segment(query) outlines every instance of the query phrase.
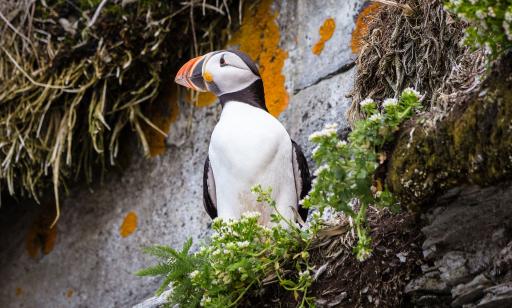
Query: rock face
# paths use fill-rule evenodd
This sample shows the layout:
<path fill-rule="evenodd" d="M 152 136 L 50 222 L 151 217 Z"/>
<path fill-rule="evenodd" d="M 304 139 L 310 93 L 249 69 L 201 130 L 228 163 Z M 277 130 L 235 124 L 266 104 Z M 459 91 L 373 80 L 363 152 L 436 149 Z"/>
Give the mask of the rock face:
<path fill-rule="evenodd" d="M 436 206 L 425 215 L 426 225 L 422 230 L 425 236 L 423 252 L 426 263 L 422 266 L 423 274 L 408 285 L 406 291 L 417 307 L 510 307 L 512 303 L 512 231 L 512 182 L 499 185 L 482 189 L 476 186 L 457 188 L 448 192 L 436 201 Z"/>
<path fill-rule="evenodd" d="M 219 106 L 198 109 L 180 101 L 180 117 L 171 128 L 165 154 L 149 160 L 138 156 L 139 151 L 134 147 L 125 150 L 125 156 L 134 156 L 128 168 L 119 173 L 110 172 L 102 182 L 89 187 L 74 188 L 63 202 L 61 219 L 58 224 L 53 249 L 40 248 L 32 258 L 27 252 L 27 237 L 31 223 L 38 216 L 38 205 L 31 203 L 18 204 L 15 209 L 5 206 L 0 209 L 0 276 L 2 280 L 0 291 L 0 307 L 125 307 L 139 303 L 150 296 L 159 284 L 157 279 L 134 277 L 133 272 L 150 264 L 152 260 L 141 252 L 141 247 L 153 244 L 165 244 L 179 248 L 185 240 L 192 237 L 196 244 L 206 234 L 210 220 L 202 207 L 202 170 L 211 132 L 220 113 Z M 310 155 L 311 147 L 307 140 L 308 135 L 321 128 L 327 123 L 336 122 L 342 127 L 348 127 L 344 114 L 351 102 L 347 97 L 352 87 L 354 70 L 350 67 L 354 57 L 350 50 L 350 38 L 356 16 L 364 1 L 360 0 L 341 1 L 281 1 L 274 2 L 281 33 L 282 48 L 290 55 L 283 72 L 286 78 L 290 100 L 288 107 L 280 118 L 292 136 Z M 311 49 L 321 39 L 319 31 L 329 18 L 336 25 L 329 39 L 324 35 L 323 50 L 317 55 Z M 129 212 L 131 219 L 121 235 L 119 230 Z M 46 247 L 37 236 L 31 239 Z"/>

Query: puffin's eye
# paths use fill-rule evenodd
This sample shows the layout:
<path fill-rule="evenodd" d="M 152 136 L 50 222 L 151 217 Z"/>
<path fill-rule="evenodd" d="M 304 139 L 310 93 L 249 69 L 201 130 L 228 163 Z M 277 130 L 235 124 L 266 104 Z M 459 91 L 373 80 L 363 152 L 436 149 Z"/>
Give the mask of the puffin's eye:
<path fill-rule="evenodd" d="M 224 58 L 224 55 L 222 55 L 220 61 L 220 65 L 222 66 L 226 65 L 226 62 Z"/>

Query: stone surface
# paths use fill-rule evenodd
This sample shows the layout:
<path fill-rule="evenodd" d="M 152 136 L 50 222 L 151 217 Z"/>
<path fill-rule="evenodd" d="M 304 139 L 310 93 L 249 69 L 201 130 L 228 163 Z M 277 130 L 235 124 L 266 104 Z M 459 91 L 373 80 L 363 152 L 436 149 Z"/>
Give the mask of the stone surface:
<path fill-rule="evenodd" d="M 285 38 L 284 47 L 288 51 L 289 57 L 285 64 L 285 70 L 290 72 L 286 82 L 288 89 L 294 93 L 310 86 L 330 76 L 346 69 L 355 58 L 351 50 L 350 42 L 356 16 L 363 6 L 365 1 L 355 0 L 346 0 L 342 1 L 334 0 L 309 1 L 305 0 L 293 1 L 282 1 L 281 7 L 287 14 L 280 17 L 279 21 L 283 26 Z M 319 29 L 329 17 L 335 20 L 335 29 L 331 39 L 326 42 L 323 50 L 318 56 L 312 52 L 313 45 L 320 39 Z"/>
<path fill-rule="evenodd" d="M 474 186 L 455 188 L 433 202 L 433 208 L 426 216 L 426 225 L 422 230 L 425 236 L 423 246 L 426 262 L 434 266 L 422 265 L 423 274 L 407 285 L 406 292 L 417 307 L 509 307 L 512 303 L 512 206 L 512 183 L 502 183 L 491 187 L 483 188 Z"/>
<path fill-rule="evenodd" d="M 197 242 L 207 234 L 210 220 L 202 207 L 202 171 L 211 132 L 220 113 L 219 106 L 197 109 L 182 102 L 180 118 L 171 128 L 166 151 L 161 157 L 146 159 L 138 156 L 139 151 L 133 147 L 124 155 L 132 156 L 130 165 L 121 172 L 110 172 L 101 183 L 96 183 L 90 187 L 75 187 L 63 201 L 61 219 L 57 226 L 57 237 L 54 249 L 46 255 L 34 259 L 28 256 L 25 246 L 25 238 L 31 223 L 37 215 L 37 205 L 27 203 L 15 209 L 0 207 L 0 276 L 2 280 L 0 291 L 0 307 L 126 307 L 140 303 L 152 295 L 160 283 L 160 279 L 135 277 L 135 271 L 152 263 L 153 259 L 141 253 L 141 247 L 153 244 L 166 244 L 179 248 L 190 236 Z M 352 86 L 354 70 L 345 65 L 354 59 L 350 51 L 350 37 L 354 17 L 364 1 L 283 1 L 276 2 L 279 13 L 278 21 L 281 28 L 283 45 L 290 57 L 284 70 L 290 95 L 290 105 L 280 118 L 292 137 L 302 146 L 309 158 L 312 147 L 306 139 L 311 133 L 323 127 L 326 123 L 335 122 L 342 128 L 347 126 L 343 115 L 351 102 L 347 97 Z M 336 30 L 319 57 L 313 54 L 310 49 L 318 38 L 318 29 L 329 16 L 336 20 Z M 124 218 L 132 210 L 137 216 L 137 226 L 133 234 L 123 238 L 118 232 Z M 155 302 L 145 302 L 150 306 L 156 306 Z"/>
<path fill-rule="evenodd" d="M 452 289 L 452 297 L 454 300 L 451 305 L 456 307 L 461 306 L 465 304 L 469 304 L 475 300 L 481 297 L 484 293 L 484 289 L 492 285 L 492 282 L 483 274 L 479 274 L 481 275 L 476 276 L 473 280 L 466 284 L 461 284 Z"/>

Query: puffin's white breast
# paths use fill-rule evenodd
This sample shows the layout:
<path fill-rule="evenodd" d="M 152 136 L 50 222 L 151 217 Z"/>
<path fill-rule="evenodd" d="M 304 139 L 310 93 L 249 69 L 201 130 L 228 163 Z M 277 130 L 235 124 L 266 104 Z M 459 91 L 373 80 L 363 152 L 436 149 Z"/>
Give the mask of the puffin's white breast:
<path fill-rule="evenodd" d="M 241 102 L 227 102 L 224 107 L 219 121 L 212 134 L 209 149 L 209 157 L 215 179 L 218 216 L 222 218 L 239 218 L 242 213 L 249 211 L 257 211 L 262 213 L 261 223 L 268 223 L 271 211 L 267 205 L 257 203 L 255 197 L 250 190 L 254 185 L 260 184 L 265 188 L 272 187 L 274 200 L 276 200 L 278 209 L 285 217 L 294 217 L 291 207 L 295 207 L 297 203 L 292 163 L 292 146 L 290 138 L 287 132 L 280 122 L 271 115 L 263 110 Z"/>

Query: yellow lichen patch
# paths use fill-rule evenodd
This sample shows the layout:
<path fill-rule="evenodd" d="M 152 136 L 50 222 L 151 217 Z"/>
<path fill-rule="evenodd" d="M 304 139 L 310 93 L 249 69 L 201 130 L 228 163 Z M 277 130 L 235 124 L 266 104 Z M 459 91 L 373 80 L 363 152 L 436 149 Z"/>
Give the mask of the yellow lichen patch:
<path fill-rule="evenodd" d="M 245 52 L 259 64 L 259 70 L 264 84 L 266 105 L 268 110 L 272 115 L 277 116 L 286 109 L 288 102 L 288 94 L 285 88 L 285 78 L 282 73 L 285 60 L 288 56 L 287 52 L 283 50 L 279 47 L 280 41 L 280 29 L 276 22 L 277 13 L 272 10 L 272 0 L 262 0 L 258 6 L 247 6 L 243 13 L 244 19 L 242 26 L 233 36 L 228 45 L 234 46 L 237 45 L 239 49 Z"/>
<path fill-rule="evenodd" d="M 213 77 L 211 73 L 207 71 L 205 73 L 204 71 L 203 77 L 206 82 L 211 82 L 213 81 Z"/>
<path fill-rule="evenodd" d="M 15 293 L 17 297 L 20 297 L 23 293 L 23 289 L 21 287 L 17 287 L 15 290 Z"/>
<path fill-rule="evenodd" d="M 122 224 L 120 228 L 120 234 L 122 237 L 126 237 L 130 235 L 136 230 L 137 226 L 137 220 L 138 218 L 135 212 L 131 211 L 125 216 L 125 217 Z"/>
<path fill-rule="evenodd" d="M 323 50 L 325 46 L 325 43 L 332 38 L 334 32 L 336 27 L 335 21 L 333 18 L 329 18 L 324 21 L 324 22 L 322 26 L 320 27 L 319 32 L 320 37 L 316 44 L 312 47 L 312 52 L 316 55 L 320 55 Z"/>
<path fill-rule="evenodd" d="M 65 296 L 68 298 L 71 298 L 73 296 L 74 292 L 74 290 L 70 288 L 65 292 Z"/>
<path fill-rule="evenodd" d="M 51 224 L 55 215 L 55 208 L 52 201 L 41 205 L 41 212 L 33 222 L 26 236 L 26 249 L 29 256 L 33 258 L 37 258 L 41 252 L 45 255 L 49 254 L 54 248 L 57 237 L 57 226 L 50 227 Z"/>
<path fill-rule="evenodd" d="M 195 106 L 200 107 L 204 107 L 212 105 L 217 99 L 215 95 L 213 93 L 209 92 L 200 92 L 195 103 Z"/>
<path fill-rule="evenodd" d="M 166 136 L 162 133 L 168 133 L 171 125 L 177 118 L 179 114 L 179 110 L 177 96 L 177 86 L 171 82 L 169 86 L 164 88 L 161 95 L 150 105 L 145 113 L 148 114 L 149 119 L 158 129 L 158 130 L 148 125 L 144 126 L 144 131 L 149 147 L 149 153 L 151 157 L 155 157 L 164 153 L 166 148 L 165 144 Z"/>
<path fill-rule="evenodd" d="M 362 43 L 363 38 L 367 35 L 368 29 L 368 23 L 370 19 L 376 15 L 379 11 L 380 7 L 381 7 L 379 3 L 371 3 L 362 10 L 359 14 L 356 21 L 355 27 L 352 33 L 351 45 L 352 53 L 357 54 L 361 49 L 363 42 Z"/>

